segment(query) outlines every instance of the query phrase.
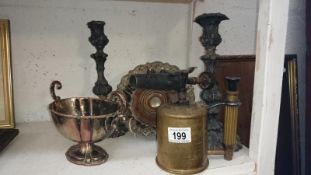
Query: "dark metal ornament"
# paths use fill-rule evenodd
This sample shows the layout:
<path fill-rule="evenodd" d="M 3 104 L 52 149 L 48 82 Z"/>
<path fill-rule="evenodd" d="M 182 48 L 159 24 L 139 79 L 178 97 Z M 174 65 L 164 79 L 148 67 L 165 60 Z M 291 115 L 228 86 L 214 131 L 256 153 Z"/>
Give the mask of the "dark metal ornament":
<path fill-rule="evenodd" d="M 215 74 L 216 60 L 218 56 L 215 52 L 217 46 L 222 42 L 221 36 L 218 32 L 219 25 L 221 21 L 230 19 L 228 17 L 220 13 L 212 13 L 208 14 L 203 14 L 199 16 L 194 21 L 199 24 L 203 29 L 203 33 L 201 37 L 200 36 L 200 41 L 202 45 L 205 49 L 205 55 L 201 56 L 201 60 L 203 61 L 205 66 L 205 70 L 199 77 L 209 81 L 209 83 L 204 86 L 199 86 L 202 88 L 202 92 L 200 94 L 201 99 L 207 104 L 214 102 L 219 102 L 222 98 L 220 93 L 218 89 L 217 83 L 215 79 Z M 218 113 L 218 110 L 212 110 L 208 113 Z"/>
<path fill-rule="evenodd" d="M 203 14 L 199 16 L 195 19 L 195 22 L 199 24 L 203 29 L 203 34 L 200 38 L 200 41 L 206 50 L 209 51 L 210 49 L 214 49 L 220 44 L 222 40 L 221 36 L 218 32 L 219 25 L 221 21 L 230 19 L 225 15 L 220 13 L 210 13 L 208 14 Z M 215 53 L 215 50 L 211 50 L 212 55 L 216 54 Z"/>
<path fill-rule="evenodd" d="M 91 36 L 89 37 L 89 41 L 96 49 L 96 53 L 91 54 L 91 57 L 95 60 L 96 64 L 96 68 L 98 77 L 94 87 L 93 88 L 93 93 L 95 94 L 102 99 L 106 99 L 108 97 L 107 96 L 111 95 L 112 88 L 108 83 L 104 75 L 105 65 L 106 60 L 108 55 L 107 54 L 103 52 L 103 50 L 107 44 L 108 44 L 109 40 L 105 34 L 104 31 L 105 22 L 103 21 L 91 21 L 87 23 L 87 25 L 91 32 Z M 108 137 L 115 138 L 113 137 L 118 137 L 124 135 L 128 130 L 123 122 L 119 123 L 119 127 L 115 129 L 115 131 Z M 113 100 L 118 102 L 118 99 Z"/>
<path fill-rule="evenodd" d="M 87 23 L 88 26 L 91 32 L 91 36 L 89 37 L 89 41 L 96 49 L 96 53 L 90 55 L 95 60 L 96 64 L 96 67 L 98 78 L 93 89 L 93 93 L 100 97 L 106 97 L 112 90 L 112 88 L 108 83 L 104 75 L 104 71 L 105 69 L 104 65 L 108 55 L 107 54 L 103 52 L 104 47 L 108 44 L 109 41 L 107 37 L 104 33 L 104 28 L 105 22 L 103 21 L 92 21 Z"/>
<path fill-rule="evenodd" d="M 218 88 L 218 84 L 215 78 L 216 59 L 220 56 L 216 54 L 216 47 L 220 44 L 222 40 L 221 36 L 218 31 L 219 25 L 223 20 L 227 20 L 229 19 L 226 15 L 219 13 L 211 13 L 207 14 L 203 14 L 197 17 L 194 21 L 202 27 L 203 31 L 202 35 L 199 39 L 202 45 L 205 49 L 205 54 L 200 58 L 203 62 L 205 67 L 204 71 L 199 76 L 199 85 L 202 90 L 200 94 L 200 97 L 204 103 L 208 105 L 222 101 L 222 96 Z M 208 110 L 208 142 L 209 150 L 220 150 L 224 149 L 223 140 L 224 136 L 223 125 L 218 119 L 219 107 L 216 107 Z M 238 144 L 237 148 L 241 147 L 239 142 Z"/>

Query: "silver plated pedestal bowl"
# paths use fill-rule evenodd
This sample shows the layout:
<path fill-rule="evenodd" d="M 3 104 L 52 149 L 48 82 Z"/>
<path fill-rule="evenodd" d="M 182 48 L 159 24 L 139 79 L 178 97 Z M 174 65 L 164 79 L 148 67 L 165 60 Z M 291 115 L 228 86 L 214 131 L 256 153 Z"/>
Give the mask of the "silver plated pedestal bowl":
<path fill-rule="evenodd" d="M 67 159 L 71 162 L 75 164 L 89 166 L 102 164 L 108 160 L 108 154 L 104 149 L 94 144 L 110 136 L 118 126 L 118 123 L 125 119 L 122 111 L 126 108 L 125 103 L 118 103 L 111 100 L 114 97 L 119 97 L 119 102 L 125 101 L 118 91 L 113 91 L 107 99 L 77 97 L 62 99 L 55 95 L 55 88 L 61 89 L 62 85 L 59 81 L 54 81 L 51 83 L 50 90 L 53 100 L 55 101 L 48 105 L 54 123 L 58 131 L 65 137 L 73 141 L 79 143 L 70 147 L 65 154 Z"/>

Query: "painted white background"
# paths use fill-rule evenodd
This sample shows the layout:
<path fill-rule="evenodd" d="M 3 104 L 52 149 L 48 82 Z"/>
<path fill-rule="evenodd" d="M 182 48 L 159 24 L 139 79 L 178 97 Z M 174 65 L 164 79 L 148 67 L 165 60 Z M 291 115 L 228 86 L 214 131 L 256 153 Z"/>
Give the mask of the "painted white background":
<path fill-rule="evenodd" d="M 191 13 L 192 9 L 190 4 L 179 4 L 105 1 L 97 0 L 84 1 L 80 0 L 56 0 L 52 1 L 34 0 L 23 1 L 19 0 L 1 0 L 0 5 L 0 18 L 7 18 L 11 20 L 11 35 L 14 84 L 14 99 L 16 122 L 23 122 L 51 120 L 46 107 L 52 100 L 49 95 L 48 87 L 51 81 L 55 79 L 62 81 L 64 88 L 57 93 L 62 97 L 81 96 L 93 96 L 91 89 L 96 79 L 95 62 L 88 56 L 96 50 L 89 44 L 88 39 L 90 32 L 85 23 L 91 20 L 102 20 L 106 21 L 105 31 L 110 41 L 105 50 L 109 55 L 106 64 L 106 77 L 114 89 L 122 76 L 139 64 L 152 61 L 159 60 L 172 63 L 184 68 L 188 66 L 199 66 L 193 76 L 202 71 L 203 65 L 199 58 L 203 53 L 203 49 L 197 39 L 201 34 L 201 28 L 196 24 L 191 23 Z M 258 4 L 257 0 L 236 0 L 232 1 L 218 0 L 206 0 L 197 2 L 194 11 L 194 17 L 202 13 L 220 12 L 225 14 L 231 19 L 220 24 L 220 31 L 223 41 L 217 49 L 218 54 L 255 54 L 255 36 Z M 300 100 L 300 109 L 304 109 L 304 58 L 305 53 L 304 6 L 305 0 L 290 0 L 290 6 L 286 53 L 298 53 Z M 305 111 L 300 110 L 302 117 Z"/>
<path fill-rule="evenodd" d="M 102 20 L 106 21 L 105 31 L 110 41 L 105 51 L 109 55 L 106 64 L 106 76 L 110 84 L 115 88 L 121 77 L 136 65 L 152 61 L 159 60 L 172 63 L 184 68 L 188 66 L 198 66 L 197 71 L 192 75 L 197 75 L 202 69 L 203 65 L 199 57 L 203 54 L 203 50 L 197 38 L 201 35 L 201 29 L 197 24 L 193 24 L 193 32 L 188 27 L 191 22 L 189 15 L 192 9 L 189 4 L 146 3 L 140 2 L 119 2 L 92 0 L 87 2 L 70 0 L 62 1 L 50 1 L 30 0 L 26 1 L 10 0 L 2 0 L 0 4 L 0 17 L 11 19 L 12 58 L 13 65 L 15 113 L 17 122 L 22 122 L 50 120 L 46 105 L 52 101 L 49 95 L 48 88 L 51 81 L 57 79 L 63 82 L 63 89 L 57 93 L 62 97 L 81 96 L 92 96 L 91 88 L 96 80 L 95 62 L 88 56 L 96 50 L 89 44 L 88 39 L 90 32 L 85 23 L 91 20 Z M 220 31 L 223 41 L 218 48 L 218 54 L 255 54 L 255 36 L 257 9 L 256 0 L 247 1 L 241 0 L 230 2 L 210 0 L 203 2 L 197 2 L 195 10 L 196 15 L 213 12 L 222 12 L 231 19 L 221 24 Z M 189 34 L 193 33 L 192 40 L 193 46 L 190 46 L 188 40 Z M 190 59 L 187 58 L 190 47 Z"/>
<path fill-rule="evenodd" d="M 229 19 L 222 22 L 219 27 L 219 32 L 223 40 L 217 48 L 217 53 L 221 55 L 236 55 L 251 54 L 255 54 L 255 48 L 257 17 L 257 0 L 238 0 L 234 1 L 216 0 L 207 0 L 202 2 L 198 0 L 195 6 L 195 17 L 203 13 L 217 13 L 219 12 L 225 14 Z M 204 49 L 198 40 L 202 33 L 202 28 L 198 24 L 194 23 L 192 30 L 192 46 L 190 52 L 190 66 L 198 65 L 198 69 L 193 73 L 197 75 L 204 70 L 203 63 L 200 58 L 204 53 Z M 196 86 L 196 96 L 199 96 L 200 89 Z"/>
<path fill-rule="evenodd" d="M 258 0 L 213 0 L 197 1 L 194 9 L 188 4 L 147 3 L 139 2 L 121 2 L 102 0 L 49 0 L 0 0 L 0 18 L 11 19 L 12 68 L 13 72 L 15 116 L 17 122 L 43 121 L 51 119 L 46 106 L 52 101 L 48 88 L 51 81 L 57 79 L 63 83 L 63 89 L 56 93 L 62 97 L 83 96 L 93 96 L 91 90 L 96 79 L 95 62 L 88 56 L 96 50 L 89 44 L 88 39 L 90 32 L 85 23 L 91 20 L 106 20 L 105 32 L 110 41 L 104 52 L 109 54 L 106 64 L 106 77 L 115 90 L 122 76 L 139 64 L 159 60 L 178 65 L 181 69 L 190 66 L 199 66 L 194 75 L 196 75 L 203 70 L 203 64 L 199 58 L 203 53 L 203 49 L 197 39 L 201 34 L 201 28 L 196 24 L 191 24 L 192 16 L 192 10 L 196 16 L 202 13 L 220 12 L 225 14 L 231 19 L 221 23 L 220 30 L 223 40 L 217 49 L 217 53 L 226 55 L 233 54 L 255 54 L 255 43 L 257 18 Z M 287 54 L 298 54 L 299 74 L 299 84 L 300 116 L 304 119 L 305 77 L 304 57 L 305 53 L 305 0 L 290 0 L 290 6 L 286 50 Z M 305 120 L 301 120 L 302 125 Z"/>
<path fill-rule="evenodd" d="M 57 92 L 62 98 L 76 96 L 93 96 L 91 90 L 96 80 L 95 61 L 88 56 L 96 50 L 88 41 L 90 33 L 85 23 L 92 20 L 102 20 L 106 21 L 105 31 L 110 41 L 105 50 L 109 55 L 106 64 L 106 76 L 110 84 L 115 88 L 122 76 L 139 64 L 159 60 L 176 64 L 181 67 L 186 67 L 186 56 L 187 22 L 188 6 L 184 4 L 163 4 L 103 1 L 94 0 L 90 1 L 78 1 L 74 0 L 58 1 L 41 1 L 37 0 L 21 1 L 4 0 L 0 2 L 0 17 L 11 19 L 11 32 L 14 92 L 15 115 L 17 122 L 51 120 L 46 107 L 52 100 L 49 94 L 49 84 L 56 79 L 63 83 L 63 89 Z"/>

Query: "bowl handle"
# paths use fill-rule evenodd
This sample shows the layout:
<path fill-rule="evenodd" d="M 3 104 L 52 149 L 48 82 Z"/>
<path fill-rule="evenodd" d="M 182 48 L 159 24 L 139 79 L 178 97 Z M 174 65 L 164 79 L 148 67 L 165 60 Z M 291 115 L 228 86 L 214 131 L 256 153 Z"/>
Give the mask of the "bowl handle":
<path fill-rule="evenodd" d="M 124 93 L 120 91 L 117 90 L 112 92 L 108 95 L 108 101 L 113 101 L 117 103 L 118 105 L 118 110 L 120 114 L 125 114 L 126 110 L 127 110 L 128 104 Z"/>
<path fill-rule="evenodd" d="M 111 122 L 110 127 L 111 127 L 115 128 L 113 130 L 117 129 L 120 124 L 126 122 L 127 118 L 126 117 L 126 113 L 128 106 L 128 104 L 124 93 L 116 90 L 116 91 L 111 92 L 108 96 L 107 100 L 110 101 L 116 102 L 118 104 L 118 108 L 116 117 L 113 118 Z M 107 123 L 106 126 L 107 128 Z M 109 130 L 111 130 L 110 128 Z"/>
<path fill-rule="evenodd" d="M 59 89 L 58 90 L 62 88 L 62 85 L 60 81 L 56 80 L 55 80 L 51 83 L 50 88 L 50 94 L 55 101 L 62 99 L 58 96 L 56 96 L 55 92 L 55 88 Z"/>

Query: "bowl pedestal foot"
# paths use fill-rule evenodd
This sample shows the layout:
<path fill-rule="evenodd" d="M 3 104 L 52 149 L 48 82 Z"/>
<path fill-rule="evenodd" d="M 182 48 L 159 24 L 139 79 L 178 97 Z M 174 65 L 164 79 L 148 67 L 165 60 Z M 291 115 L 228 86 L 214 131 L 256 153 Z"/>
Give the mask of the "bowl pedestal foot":
<path fill-rule="evenodd" d="M 97 165 L 105 163 L 108 159 L 109 156 L 106 151 L 102 148 L 92 143 L 79 143 L 79 144 L 71 146 L 67 151 L 65 155 L 66 155 L 67 160 L 73 163 L 78 165 L 91 166 Z"/>

